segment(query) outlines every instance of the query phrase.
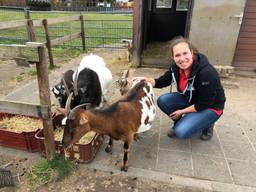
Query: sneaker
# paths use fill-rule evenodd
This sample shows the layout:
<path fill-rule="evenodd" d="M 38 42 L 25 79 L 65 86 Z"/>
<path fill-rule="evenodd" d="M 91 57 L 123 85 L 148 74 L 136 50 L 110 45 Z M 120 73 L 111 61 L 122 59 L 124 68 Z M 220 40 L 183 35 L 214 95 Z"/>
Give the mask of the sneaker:
<path fill-rule="evenodd" d="M 167 133 L 167 136 L 171 138 L 175 137 L 176 135 L 174 128 L 173 127 L 169 129 Z"/>
<path fill-rule="evenodd" d="M 168 137 L 172 138 L 176 136 L 175 129 L 176 128 L 174 128 L 176 124 L 181 118 L 178 119 L 173 122 L 173 127 L 170 128 L 167 133 Z"/>
<path fill-rule="evenodd" d="M 208 129 L 202 131 L 202 133 L 200 137 L 200 139 L 206 141 L 211 139 L 213 135 L 213 132 L 214 124 L 211 124 Z"/>

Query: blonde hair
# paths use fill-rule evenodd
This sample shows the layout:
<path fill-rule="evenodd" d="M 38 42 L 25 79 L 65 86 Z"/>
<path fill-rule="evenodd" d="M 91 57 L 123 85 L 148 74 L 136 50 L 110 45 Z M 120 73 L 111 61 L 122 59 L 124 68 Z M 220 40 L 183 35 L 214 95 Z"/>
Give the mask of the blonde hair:
<path fill-rule="evenodd" d="M 170 57 L 171 55 L 171 59 L 173 59 L 173 47 L 180 43 L 184 43 L 188 44 L 189 48 L 194 54 L 198 53 L 198 51 L 196 47 L 191 43 L 190 43 L 188 39 L 183 37 L 184 36 L 176 36 L 178 37 L 174 37 L 170 42 L 170 47 L 171 53 Z"/>

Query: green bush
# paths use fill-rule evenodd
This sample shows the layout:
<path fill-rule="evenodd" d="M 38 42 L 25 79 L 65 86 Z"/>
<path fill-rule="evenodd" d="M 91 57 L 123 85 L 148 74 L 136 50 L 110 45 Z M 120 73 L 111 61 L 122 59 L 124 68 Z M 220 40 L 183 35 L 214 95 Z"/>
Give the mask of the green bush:
<path fill-rule="evenodd" d="M 51 10 L 51 4 L 50 0 L 28 0 L 28 5 L 31 10 L 35 10 L 46 11 Z"/>

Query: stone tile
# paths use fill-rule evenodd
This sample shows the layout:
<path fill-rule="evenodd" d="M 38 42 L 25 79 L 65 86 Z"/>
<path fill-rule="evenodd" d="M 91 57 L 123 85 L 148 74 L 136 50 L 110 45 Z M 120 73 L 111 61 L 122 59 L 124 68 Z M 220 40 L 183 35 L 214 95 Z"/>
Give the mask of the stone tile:
<path fill-rule="evenodd" d="M 228 141 L 223 141 L 221 142 L 226 156 L 228 158 L 240 160 L 256 161 L 256 154 L 252 147 L 249 143 L 232 142 Z"/>
<path fill-rule="evenodd" d="M 158 129 L 154 127 L 153 126 L 151 130 L 150 128 L 150 130 L 143 133 L 140 133 L 139 136 L 141 137 L 138 141 L 134 141 L 133 144 L 134 145 L 139 146 L 154 147 L 158 147 L 159 134 L 157 133 L 160 131 L 155 131 Z"/>
<path fill-rule="evenodd" d="M 238 126 L 233 126 L 231 125 L 235 122 L 230 122 L 226 124 L 220 125 L 221 124 L 217 124 L 215 127 L 215 131 L 216 130 L 219 136 L 221 141 L 226 141 L 243 142 L 247 142 L 248 140 L 243 130 Z"/>
<path fill-rule="evenodd" d="M 120 166 L 117 168 L 121 167 L 123 156 L 123 142 L 118 141 L 114 141 L 114 144 L 113 151 L 110 153 L 105 152 L 105 149 L 107 145 L 106 139 L 105 138 L 104 142 L 100 148 L 100 149 L 96 155 L 95 160 L 94 158 L 93 163 L 98 163 L 103 165 Z"/>
<path fill-rule="evenodd" d="M 235 184 L 251 186 L 256 186 L 256 162 L 249 162 L 232 160 L 228 159 L 229 164 Z"/>
<path fill-rule="evenodd" d="M 169 138 L 167 135 L 163 136 L 161 134 L 160 139 L 159 148 L 162 149 L 172 150 L 184 152 L 190 152 L 190 147 L 189 140 L 187 139 L 182 140 L 182 139 L 173 138 Z"/>
<path fill-rule="evenodd" d="M 129 158 L 129 165 L 133 167 L 144 169 L 148 169 L 150 170 L 154 169 L 156 165 L 157 153 L 157 148 L 147 147 L 140 146 L 136 146 L 134 145 L 131 150 Z"/>
<path fill-rule="evenodd" d="M 247 126 L 244 128 L 244 129 L 247 135 L 252 143 L 256 143 L 256 131 L 255 127 L 251 124 Z"/>
<path fill-rule="evenodd" d="M 163 135 L 161 136 L 165 135 L 165 136 L 167 135 L 167 131 L 173 126 L 173 121 L 166 116 L 166 117 L 161 118 L 160 121 L 160 135 Z M 165 116 L 164 114 L 163 116 Z"/>
<path fill-rule="evenodd" d="M 160 148 L 158 155 L 158 159 L 157 163 L 156 170 L 167 173 L 172 174 L 174 174 L 184 176 L 192 176 L 191 154 L 192 153 L 179 152 L 175 151 L 161 150 Z"/>
<path fill-rule="evenodd" d="M 201 155 L 196 154 L 192 153 L 193 161 L 194 175 L 196 178 L 200 178 L 210 180 L 228 183 L 232 183 L 232 179 L 229 172 L 227 163 L 226 162 L 224 158 L 213 157 Z"/>
<path fill-rule="evenodd" d="M 217 134 L 214 134 L 211 140 L 205 141 L 199 140 L 201 139 L 191 139 L 191 148 L 192 154 L 196 153 L 197 154 L 207 155 L 211 156 L 220 157 L 224 158 L 223 152 L 222 152 L 219 141 L 216 135 Z"/>

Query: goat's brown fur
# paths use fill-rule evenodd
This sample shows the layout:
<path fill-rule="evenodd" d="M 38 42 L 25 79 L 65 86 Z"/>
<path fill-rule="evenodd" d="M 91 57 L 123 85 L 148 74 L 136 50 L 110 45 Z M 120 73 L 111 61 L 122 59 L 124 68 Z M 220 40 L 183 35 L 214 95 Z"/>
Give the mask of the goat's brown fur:
<path fill-rule="evenodd" d="M 128 153 L 130 146 L 139 127 L 141 123 L 141 113 L 142 105 L 139 100 L 147 94 L 142 89 L 148 86 L 144 81 L 139 83 L 131 90 L 118 101 L 105 109 L 97 110 L 89 110 L 77 109 L 74 113 L 72 119 L 67 119 L 67 126 L 65 129 L 63 138 L 62 142 L 64 147 L 65 147 L 78 141 L 83 135 L 89 131 L 94 131 L 101 134 L 109 135 L 111 139 L 110 138 L 109 144 L 105 150 L 108 152 L 111 152 L 113 144 L 112 138 L 118 140 L 120 139 L 124 141 L 124 152 L 123 165 L 121 170 L 127 171 L 128 167 Z M 146 118 L 145 123 L 148 123 L 148 118 Z M 72 129 L 68 133 L 67 129 Z M 148 108 L 149 107 L 150 103 L 147 103 Z M 70 137 L 71 132 L 72 132 L 72 136 Z"/>

